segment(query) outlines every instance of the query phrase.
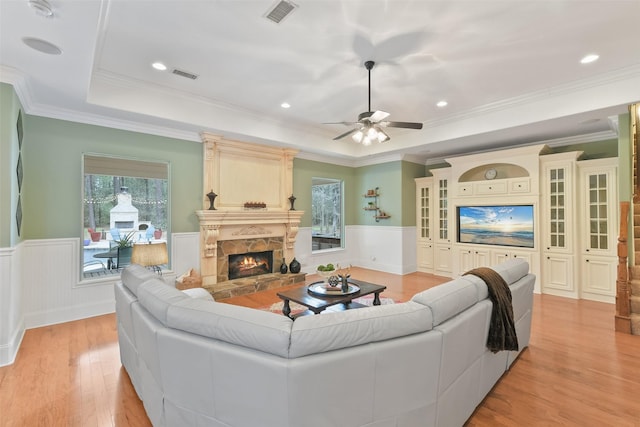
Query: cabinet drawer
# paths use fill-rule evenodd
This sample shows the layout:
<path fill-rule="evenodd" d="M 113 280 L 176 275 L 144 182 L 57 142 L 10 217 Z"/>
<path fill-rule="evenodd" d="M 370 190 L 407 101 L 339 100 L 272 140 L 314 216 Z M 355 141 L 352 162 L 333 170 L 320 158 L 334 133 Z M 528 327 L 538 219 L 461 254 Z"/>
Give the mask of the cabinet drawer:
<path fill-rule="evenodd" d="M 503 194 L 507 192 L 507 187 L 506 182 L 498 182 L 484 183 L 477 183 L 475 190 L 476 194 L 480 195 L 493 194 Z"/>
<path fill-rule="evenodd" d="M 511 181 L 510 190 L 511 193 L 528 193 L 530 190 L 530 183 L 529 179 L 517 179 L 519 180 L 515 180 Z"/>
<path fill-rule="evenodd" d="M 473 193 L 473 188 L 472 184 L 459 184 L 458 189 L 458 195 L 461 196 L 465 196 L 472 195 Z"/>

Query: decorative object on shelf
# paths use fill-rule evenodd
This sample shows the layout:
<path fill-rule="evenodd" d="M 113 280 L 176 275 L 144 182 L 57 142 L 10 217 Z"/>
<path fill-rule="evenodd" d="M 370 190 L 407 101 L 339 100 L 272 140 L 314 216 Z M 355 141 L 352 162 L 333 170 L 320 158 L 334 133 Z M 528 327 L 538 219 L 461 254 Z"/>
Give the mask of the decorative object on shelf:
<path fill-rule="evenodd" d="M 497 170 L 494 168 L 490 168 L 486 170 L 484 174 L 485 179 L 490 180 L 492 180 L 496 178 L 497 176 Z"/>
<path fill-rule="evenodd" d="M 296 197 L 292 194 L 288 199 L 290 203 L 290 210 L 295 210 L 294 205 L 294 203 L 296 199 Z"/>
<path fill-rule="evenodd" d="M 215 206 L 214 208 L 214 203 L 215 199 L 217 196 L 217 194 L 212 191 L 214 190 L 212 190 L 206 195 L 208 198 L 210 203 L 209 210 L 216 210 Z"/>
<path fill-rule="evenodd" d="M 285 258 L 283 258 L 282 263 L 279 269 L 279 270 L 281 274 L 286 274 L 288 270 L 288 269 Z"/>
<path fill-rule="evenodd" d="M 371 189 L 367 190 L 363 197 L 368 198 L 373 198 L 373 201 L 368 201 L 366 206 L 363 209 L 365 210 L 374 211 L 374 218 L 377 223 L 381 219 L 385 219 L 390 218 L 390 215 L 383 211 L 378 207 L 379 187 L 375 187 L 375 189 Z"/>
<path fill-rule="evenodd" d="M 256 202 L 250 201 L 252 202 L 245 202 L 244 204 L 244 208 L 249 209 L 261 209 L 266 208 L 266 203 L 264 202 Z"/>
<path fill-rule="evenodd" d="M 300 272 L 301 268 L 301 264 L 297 261 L 295 257 L 294 257 L 289 266 L 289 269 L 291 273 L 296 274 Z"/>

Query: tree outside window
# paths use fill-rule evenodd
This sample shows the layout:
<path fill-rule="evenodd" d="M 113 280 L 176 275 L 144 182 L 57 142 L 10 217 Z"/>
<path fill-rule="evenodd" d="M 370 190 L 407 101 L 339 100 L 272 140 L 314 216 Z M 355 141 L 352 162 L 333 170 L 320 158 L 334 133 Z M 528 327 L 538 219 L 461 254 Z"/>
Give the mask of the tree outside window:
<path fill-rule="evenodd" d="M 342 219 L 343 215 L 343 183 L 339 180 L 324 178 L 312 178 L 312 251 L 343 247 L 343 223 Z"/>

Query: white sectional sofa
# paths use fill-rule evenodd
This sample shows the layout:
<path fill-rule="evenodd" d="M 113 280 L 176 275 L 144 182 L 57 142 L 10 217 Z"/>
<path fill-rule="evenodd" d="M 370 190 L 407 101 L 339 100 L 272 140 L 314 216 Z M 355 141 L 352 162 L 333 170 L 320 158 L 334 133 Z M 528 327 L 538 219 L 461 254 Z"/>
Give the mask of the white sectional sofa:
<path fill-rule="evenodd" d="M 134 264 L 122 271 L 122 282 L 116 286 L 116 306 L 121 359 L 152 423 L 156 426 L 310 427 L 345 426 L 391 427 L 406 426 L 461 426 L 519 354 L 515 351 L 490 352 L 485 348 L 492 306 L 485 283 L 475 276 L 464 276 L 417 294 L 408 302 L 302 317 L 293 321 L 283 315 L 217 302 L 210 298 L 194 298 L 166 284 L 156 274 Z M 512 260 L 493 267 L 510 286 L 520 351 L 529 344 L 534 276 L 528 273 L 529 265 L 521 260 Z"/>

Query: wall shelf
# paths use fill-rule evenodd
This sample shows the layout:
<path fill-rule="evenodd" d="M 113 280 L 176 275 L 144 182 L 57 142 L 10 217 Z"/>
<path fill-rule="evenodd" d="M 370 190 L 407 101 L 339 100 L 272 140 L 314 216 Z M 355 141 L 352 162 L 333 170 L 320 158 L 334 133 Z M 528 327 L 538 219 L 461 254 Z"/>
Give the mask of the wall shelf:
<path fill-rule="evenodd" d="M 367 205 L 363 209 L 366 211 L 374 211 L 374 218 L 377 223 L 381 219 L 387 219 L 391 217 L 380 209 L 378 205 L 379 191 L 379 187 L 375 187 L 375 189 L 368 190 L 363 196 L 366 200 L 368 199 L 373 201 L 367 201 Z"/>

